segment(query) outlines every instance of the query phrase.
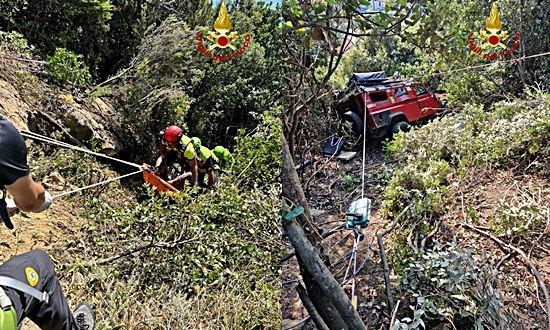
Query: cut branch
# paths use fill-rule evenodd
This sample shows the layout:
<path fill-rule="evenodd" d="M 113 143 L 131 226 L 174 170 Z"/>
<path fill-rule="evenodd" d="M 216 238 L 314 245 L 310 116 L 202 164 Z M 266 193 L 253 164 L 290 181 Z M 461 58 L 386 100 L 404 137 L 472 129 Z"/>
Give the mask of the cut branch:
<path fill-rule="evenodd" d="M 384 274 L 386 286 L 386 291 L 388 298 L 389 310 L 390 314 L 394 308 L 394 303 L 391 290 L 391 284 L 389 276 L 389 268 L 385 251 L 382 238 L 387 234 L 393 230 L 400 219 L 410 207 L 410 203 L 395 219 L 390 226 L 390 227 L 379 234 L 377 234 L 377 238 L 384 269 Z"/>
<path fill-rule="evenodd" d="M 537 269 L 531 261 L 525 254 L 523 251 L 515 247 L 504 242 L 490 234 L 476 228 L 466 223 L 462 223 L 462 225 L 471 229 L 491 239 L 502 246 L 514 251 L 521 256 L 524 260 L 530 267 L 535 277 L 539 283 L 544 294 L 546 302 L 546 308 L 547 308 L 546 312 L 548 320 L 548 329 L 550 329 L 550 296 L 548 292 L 547 288 L 540 275 Z"/>

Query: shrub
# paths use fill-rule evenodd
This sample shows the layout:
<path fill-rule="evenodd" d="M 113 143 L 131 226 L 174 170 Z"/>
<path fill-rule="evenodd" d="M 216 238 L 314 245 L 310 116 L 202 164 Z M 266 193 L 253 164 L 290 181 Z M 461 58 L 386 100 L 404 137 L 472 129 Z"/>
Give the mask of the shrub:
<path fill-rule="evenodd" d="M 269 189 L 269 186 L 275 182 L 280 182 L 280 176 L 282 165 L 281 143 L 282 135 L 282 125 L 279 117 L 276 117 L 271 113 L 267 111 L 258 116 L 261 122 L 256 129 L 246 135 L 244 129 L 239 129 L 239 134 L 236 138 L 237 146 L 235 147 L 236 163 L 233 168 L 233 172 L 240 176 L 239 185 L 242 187 L 260 187 L 263 189 Z"/>
<path fill-rule="evenodd" d="M 417 258 L 412 260 L 400 280 L 399 289 L 412 297 L 413 319 L 406 317 L 394 325 L 393 330 L 402 329 L 418 329 L 420 325 L 425 329 L 428 322 L 449 322 L 459 329 L 511 329 L 514 322 L 505 308 L 499 289 L 499 278 L 503 275 L 492 269 L 486 255 L 475 256 L 471 250 L 464 250 L 457 246 L 455 240 L 445 246 L 438 245 Z"/>
<path fill-rule="evenodd" d="M 83 56 L 75 53 L 64 48 L 57 48 L 53 56 L 49 56 L 47 60 L 46 65 L 51 74 L 51 78 L 54 83 L 60 83 L 67 82 L 73 85 L 85 85 L 91 81 L 91 75 L 87 66 L 83 61 Z"/>
<path fill-rule="evenodd" d="M 17 32 L 11 31 L 13 32 L 8 32 L 0 31 L 0 38 L 2 46 L 13 52 L 30 57 L 35 49 L 33 45 L 29 45 L 27 39 L 25 39 L 23 35 Z"/>
<path fill-rule="evenodd" d="M 397 214 L 408 205 L 411 204 L 411 215 L 413 220 L 421 220 L 426 215 L 440 210 L 440 206 L 444 204 L 447 191 L 445 178 L 451 171 L 449 164 L 443 160 L 422 160 L 410 159 L 402 167 L 395 170 L 384 191 L 383 211 L 387 213 L 390 212 Z"/>
<path fill-rule="evenodd" d="M 530 90 L 531 101 L 520 100 L 504 101 L 495 104 L 493 111 L 483 111 L 480 106 L 470 105 L 466 106 L 464 111 L 459 114 L 434 120 L 419 129 L 414 129 L 406 134 L 397 134 L 394 140 L 386 145 L 386 150 L 389 155 L 396 157 L 410 156 L 416 159 L 445 159 L 451 164 L 461 168 L 485 164 L 501 165 L 512 159 L 540 158 L 533 163 L 533 167 L 548 172 L 549 165 L 548 161 L 550 154 L 550 94 Z M 462 123 L 462 127 L 456 126 Z"/>
<path fill-rule="evenodd" d="M 547 207 L 534 205 L 529 203 L 525 203 L 515 206 L 506 202 L 499 202 L 498 206 L 496 219 L 489 222 L 489 226 L 492 227 L 496 235 L 504 235 L 507 237 L 512 238 L 516 236 L 521 236 L 525 238 L 529 237 L 533 232 L 533 228 L 550 216 L 550 211 Z"/>

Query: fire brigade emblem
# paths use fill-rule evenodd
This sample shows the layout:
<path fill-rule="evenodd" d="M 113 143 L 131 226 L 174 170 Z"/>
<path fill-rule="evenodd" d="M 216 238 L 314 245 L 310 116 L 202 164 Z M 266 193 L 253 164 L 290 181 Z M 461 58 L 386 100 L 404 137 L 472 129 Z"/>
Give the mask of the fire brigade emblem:
<path fill-rule="evenodd" d="M 217 47 L 222 48 L 230 47 L 232 50 L 236 50 L 235 46 L 231 44 L 231 41 L 236 41 L 239 37 L 237 32 L 230 32 L 232 27 L 226 7 L 223 1 L 219 11 L 218 17 L 214 24 L 214 29 L 219 33 L 211 32 L 213 31 L 208 32 L 207 40 L 208 39 L 214 43 L 207 49 L 210 51 Z"/>
<path fill-rule="evenodd" d="M 495 60 L 500 58 L 501 59 L 513 53 L 520 41 L 520 34 L 516 33 L 513 37 L 513 41 L 509 48 L 502 41 L 509 39 L 508 31 L 502 31 L 502 26 L 496 4 L 493 2 L 490 13 L 485 25 L 486 31 L 480 31 L 479 36 L 475 38 L 472 32 L 468 36 L 469 49 L 478 55 L 482 55 L 486 59 Z M 484 41 L 480 44 L 476 44 L 477 38 L 478 38 Z M 486 51 L 487 47 L 491 50 Z"/>
<path fill-rule="evenodd" d="M 494 47 L 498 46 L 505 49 L 508 48 L 500 41 L 506 40 L 509 36 L 507 31 L 498 32 L 502 30 L 502 24 L 499 18 L 499 14 L 497 8 L 496 3 L 493 2 L 489 17 L 486 21 L 485 27 L 489 34 L 486 34 L 484 30 L 480 32 L 479 37 L 486 42 L 484 46 L 488 45 Z"/>
<path fill-rule="evenodd" d="M 206 38 L 213 43 L 208 48 L 203 45 L 202 35 L 198 34 L 195 38 L 198 44 L 196 49 L 200 52 L 216 61 L 224 62 L 228 60 L 232 60 L 241 56 L 248 46 L 251 37 L 249 33 L 244 36 L 244 42 L 240 48 L 231 43 L 240 38 L 237 32 L 230 32 L 232 27 L 225 4 L 222 0 L 217 18 L 214 23 L 214 30 L 217 32 L 209 31 L 207 34 Z M 233 52 L 229 54 L 218 53 L 214 55 L 213 51 L 218 48 L 221 49 L 230 48 Z"/>

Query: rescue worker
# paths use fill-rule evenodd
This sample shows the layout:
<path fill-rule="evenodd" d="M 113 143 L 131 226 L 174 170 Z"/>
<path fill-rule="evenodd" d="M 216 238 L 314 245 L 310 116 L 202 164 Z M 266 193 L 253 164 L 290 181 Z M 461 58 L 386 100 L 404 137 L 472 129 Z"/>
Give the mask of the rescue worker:
<path fill-rule="evenodd" d="M 227 149 L 222 146 L 217 146 L 212 150 L 216 157 L 218 158 L 220 166 L 225 169 L 226 166 L 231 166 L 234 162 L 234 158 L 232 154 Z"/>
<path fill-rule="evenodd" d="M 22 321 L 27 317 L 43 330 L 93 330 L 95 325 L 94 313 L 88 303 L 80 303 L 72 314 L 52 264 L 47 253 L 41 250 L 33 250 L 29 252 L 14 256 L 0 265 L 0 330 L 17 330 Z M 6 119 L 0 116 L 0 188 L 7 191 L 13 198 L 16 206 L 26 212 L 40 212 L 48 208 L 52 202 L 52 198 L 42 185 L 33 181 L 27 161 L 27 149 L 23 138 L 17 129 Z M 1 216 L 8 227 L 11 223 L 4 212 Z"/>
<path fill-rule="evenodd" d="M 197 137 L 193 137 L 192 139 L 197 155 L 197 157 L 200 163 L 198 167 L 198 180 L 199 186 L 205 188 L 212 189 L 214 182 L 215 176 L 214 172 L 215 166 L 218 162 L 216 155 L 208 148 L 206 146 L 202 146 L 201 140 Z M 205 185 L 204 180 L 205 175 L 209 176 L 207 185 Z"/>
<path fill-rule="evenodd" d="M 190 183 L 192 187 L 195 183 L 197 172 L 197 167 L 194 146 L 190 138 L 184 135 L 182 129 L 175 125 L 171 125 L 162 132 L 162 141 L 159 150 L 159 156 L 155 164 L 155 168 L 158 169 L 158 174 L 163 179 L 167 181 L 168 169 L 172 164 L 177 163 L 181 166 L 181 173 L 188 171 L 191 172 Z M 176 188 L 183 188 L 185 180 L 175 183 Z"/>

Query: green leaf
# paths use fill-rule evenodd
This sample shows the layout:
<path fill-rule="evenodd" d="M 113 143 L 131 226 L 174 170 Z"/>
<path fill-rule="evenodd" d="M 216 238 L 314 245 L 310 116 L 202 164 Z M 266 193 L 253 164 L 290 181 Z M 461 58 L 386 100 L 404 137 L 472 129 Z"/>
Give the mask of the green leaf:
<path fill-rule="evenodd" d="M 325 7 L 322 5 L 318 6 L 316 6 L 315 5 L 314 10 L 316 14 L 320 14 L 324 12 L 325 11 Z"/>
<path fill-rule="evenodd" d="M 334 0 L 326 0 L 327 3 L 331 5 L 336 5 L 336 1 Z"/>
<path fill-rule="evenodd" d="M 304 212 L 304 208 L 302 206 L 298 206 L 289 212 L 283 209 L 283 218 L 287 220 L 291 220 Z"/>
<path fill-rule="evenodd" d="M 361 5 L 368 6 L 370 5 L 370 1 L 366 0 L 359 0 L 359 2 Z"/>

